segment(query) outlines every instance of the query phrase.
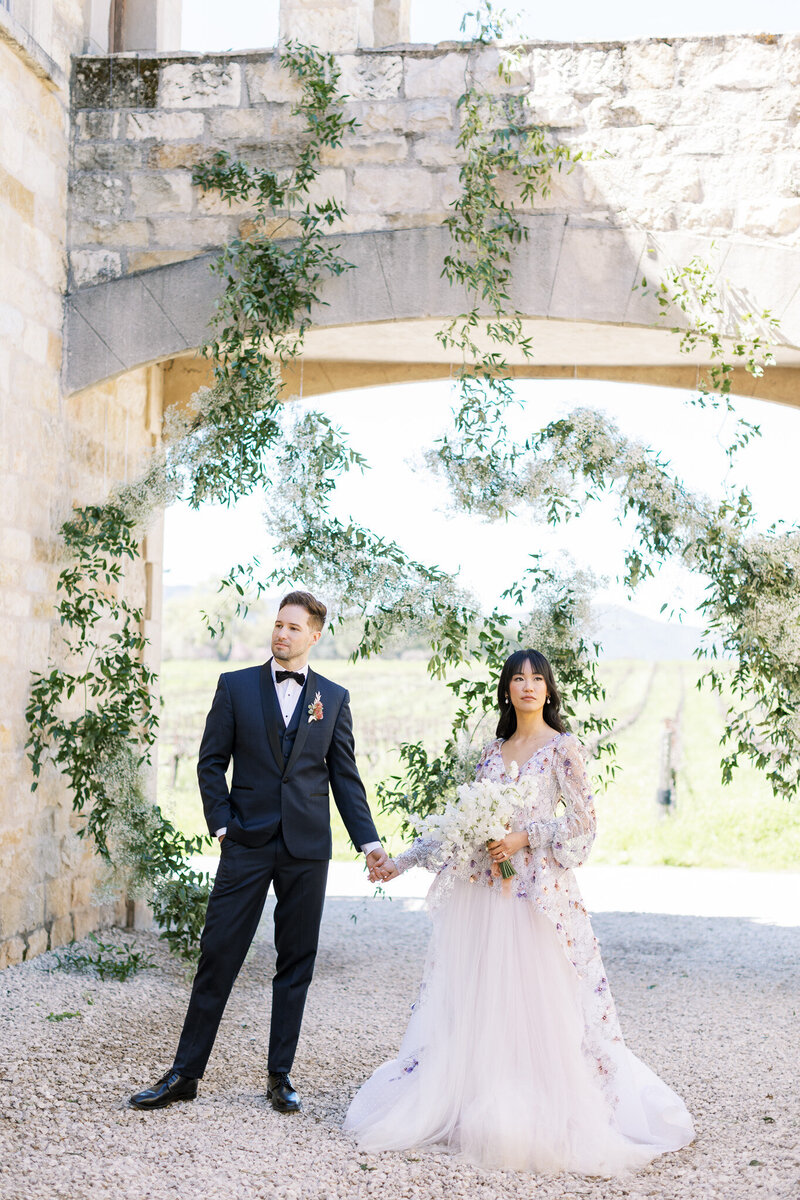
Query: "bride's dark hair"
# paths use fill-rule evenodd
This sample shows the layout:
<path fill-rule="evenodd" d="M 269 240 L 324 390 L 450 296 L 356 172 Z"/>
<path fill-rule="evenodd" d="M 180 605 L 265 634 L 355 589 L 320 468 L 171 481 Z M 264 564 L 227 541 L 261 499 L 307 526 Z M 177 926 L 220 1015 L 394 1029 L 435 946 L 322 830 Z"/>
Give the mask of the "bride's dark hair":
<path fill-rule="evenodd" d="M 561 699 L 550 664 L 543 654 L 533 649 L 524 649 L 512 653 L 503 666 L 498 683 L 497 697 L 500 714 L 496 732 L 497 737 L 506 740 L 516 731 L 517 723 L 516 712 L 509 698 L 509 687 L 511 679 L 523 669 L 525 662 L 529 663 L 533 672 L 542 675 L 546 683 L 548 699 L 544 704 L 543 715 L 545 723 L 560 733 L 565 732 L 565 726 L 560 714 Z"/>

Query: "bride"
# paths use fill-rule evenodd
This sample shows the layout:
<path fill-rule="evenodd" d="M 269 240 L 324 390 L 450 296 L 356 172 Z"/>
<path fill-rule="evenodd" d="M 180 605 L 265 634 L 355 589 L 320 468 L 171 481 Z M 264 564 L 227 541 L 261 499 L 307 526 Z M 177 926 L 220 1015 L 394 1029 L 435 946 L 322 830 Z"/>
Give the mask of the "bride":
<path fill-rule="evenodd" d="M 442 860 L 435 840 L 421 838 L 374 876 L 389 880 L 418 864 L 437 872 L 428 894 L 433 930 L 422 983 L 397 1058 L 380 1066 L 356 1094 L 344 1124 L 366 1152 L 428 1146 L 445 1149 L 484 1167 L 548 1172 L 565 1171 L 608 1176 L 647 1164 L 659 1154 L 686 1146 L 694 1136 L 692 1120 L 682 1100 L 625 1046 L 595 937 L 572 870 L 587 858 L 595 834 L 595 811 L 579 742 L 565 730 L 559 714 L 560 699 L 549 662 L 536 650 L 520 650 L 509 657 L 498 680 L 499 736 L 482 750 L 476 777 L 504 783 L 524 781 L 525 808 L 516 809 L 512 832 L 475 854 L 468 866 Z M 509 858 L 517 873 L 503 880 L 499 864 Z"/>

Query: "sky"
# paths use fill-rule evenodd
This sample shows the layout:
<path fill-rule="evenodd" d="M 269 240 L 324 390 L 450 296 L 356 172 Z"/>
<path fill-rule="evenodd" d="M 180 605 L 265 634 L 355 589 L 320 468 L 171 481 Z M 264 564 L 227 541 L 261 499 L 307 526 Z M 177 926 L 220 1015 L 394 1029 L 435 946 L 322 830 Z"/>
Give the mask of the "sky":
<path fill-rule="evenodd" d="M 672 0 L 667 4 L 644 3 L 640 0 L 572 0 L 562 5 L 500 0 L 495 6 L 520 15 L 520 29 L 533 40 L 590 41 L 745 32 L 787 32 L 799 30 L 798 0 L 761 0 L 757 5 L 750 0 Z M 182 46 L 191 50 L 219 50 L 273 46 L 277 40 L 278 0 L 227 0 L 223 6 L 211 0 L 184 0 Z M 478 6 L 464 0 L 411 0 L 411 41 L 428 42 L 458 39 L 462 12 Z"/>
<path fill-rule="evenodd" d="M 625 591 L 615 582 L 626 540 L 610 506 L 600 507 L 566 528 L 541 528 L 519 519 L 497 528 L 448 512 L 448 499 L 442 485 L 414 466 L 443 426 L 450 400 L 446 382 L 338 394 L 315 402 L 344 427 L 372 465 L 368 474 L 349 477 L 337 490 L 336 513 L 356 516 L 382 535 L 396 539 L 411 555 L 454 571 L 485 605 L 491 605 L 505 585 L 518 577 L 528 554 L 542 550 L 549 556 L 565 556 L 608 580 L 597 595 L 603 603 L 626 603 Z M 721 416 L 686 405 L 686 393 L 638 386 L 588 382 L 532 381 L 519 386 L 524 405 L 517 418 L 522 433 L 578 405 L 597 405 L 616 419 L 624 431 L 663 453 L 691 487 L 719 498 L 726 483 L 747 482 L 763 523 L 796 517 L 789 482 L 794 475 L 800 410 L 742 399 L 737 406 L 742 417 L 761 424 L 764 437 L 742 452 L 735 475 L 731 475 L 719 444 Z M 520 28 L 535 39 L 588 41 L 731 32 L 784 32 L 800 28 L 797 0 L 675 0 L 663 6 L 618 0 L 573 0 L 567 5 L 513 4 L 506 9 L 521 12 Z M 231 510 L 207 506 L 200 514 L 177 505 L 168 511 L 165 532 L 165 584 L 196 584 L 219 575 L 254 553 L 268 561 L 269 549 L 261 518 L 262 498 L 255 495 Z M 184 0 L 183 48 L 208 50 L 268 46 L 277 40 L 277 3 L 229 0 L 222 6 L 203 0 Z M 664 601 L 692 610 L 701 598 L 702 583 L 673 565 L 637 592 L 632 608 L 656 617 Z M 464 0 L 412 1 L 411 41 L 433 41 L 456 38 Z"/>
<path fill-rule="evenodd" d="M 340 393 L 313 401 L 350 435 L 352 445 L 366 456 L 371 469 L 350 474 L 339 486 L 333 511 L 341 517 L 354 516 L 384 536 L 396 539 L 410 555 L 460 574 L 460 579 L 488 608 L 524 568 L 528 554 L 541 551 L 559 561 L 564 557 L 608 580 L 598 593 L 598 603 L 626 604 L 626 592 L 616 581 L 627 539 L 616 520 L 616 507 L 602 502 L 566 527 L 549 528 L 521 517 L 506 524 L 488 524 L 450 511 L 446 488 L 421 465 L 422 452 L 445 426 L 451 398 L 449 384 L 438 382 Z M 745 399 L 736 402 L 739 415 L 761 426 L 764 434 L 741 452 L 732 471 L 721 447 L 731 419 L 687 405 L 686 392 L 603 382 L 529 381 L 517 386 L 523 405 L 512 413 L 511 427 L 521 436 L 577 406 L 598 407 L 610 415 L 624 432 L 658 450 L 691 489 L 718 499 L 729 485 L 748 484 L 762 525 L 797 516 L 793 500 L 800 418 L 798 409 Z M 232 509 L 211 505 L 196 513 L 179 504 L 168 511 L 165 538 L 165 584 L 200 583 L 254 554 L 268 562 L 271 548 L 262 521 L 263 498 L 255 495 Z M 693 610 L 701 596 L 702 582 L 675 566 L 637 591 L 633 609 L 656 618 L 664 601 Z"/>

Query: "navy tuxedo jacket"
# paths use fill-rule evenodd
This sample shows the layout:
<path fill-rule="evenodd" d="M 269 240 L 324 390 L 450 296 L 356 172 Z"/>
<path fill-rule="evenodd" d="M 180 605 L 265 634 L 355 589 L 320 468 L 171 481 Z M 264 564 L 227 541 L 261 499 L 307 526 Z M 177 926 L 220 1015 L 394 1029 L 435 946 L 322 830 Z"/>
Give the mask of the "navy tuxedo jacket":
<path fill-rule="evenodd" d="M 269 663 L 221 675 L 207 719 L 198 758 L 198 781 L 210 833 L 226 825 L 230 840 L 250 846 L 264 845 L 280 829 L 288 851 L 297 858 L 329 859 L 332 852 L 329 800 L 329 788 L 355 847 L 379 840 L 356 765 L 348 690 L 308 669 L 306 683 L 295 710 L 296 733 L 288 758 L 284 759 L 284 727 Z M 319 692 L 322 704 L 322 718 L 309 722 L 308 709 Z M 233 770 L 230 790 L 224 776 L 232 758 Z"/>

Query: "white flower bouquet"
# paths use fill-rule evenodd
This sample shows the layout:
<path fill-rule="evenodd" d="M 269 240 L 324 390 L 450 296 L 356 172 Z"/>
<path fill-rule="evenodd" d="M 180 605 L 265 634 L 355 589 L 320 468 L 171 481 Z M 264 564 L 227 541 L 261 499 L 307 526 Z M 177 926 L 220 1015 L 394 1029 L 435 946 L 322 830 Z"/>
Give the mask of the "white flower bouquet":
<path fill-rule="evenodd" d="M 487 779 L 462 784 L 457 790 L 457 798 L 447 803 L 443 811 L 414 821 L 418 832 L 421 836 L 432 838 L 440 844 L 443 858 L 460 862 L 470 862 L 479 848 L 484 848 L 491 842 L 502 840 L 510 828 L 514 808 L 519 806 L 521 799 L 518 787 Z M 499 864 L 502 877 L 507 879 L 515 875 L 516 870 L 507 858 Z"/>

